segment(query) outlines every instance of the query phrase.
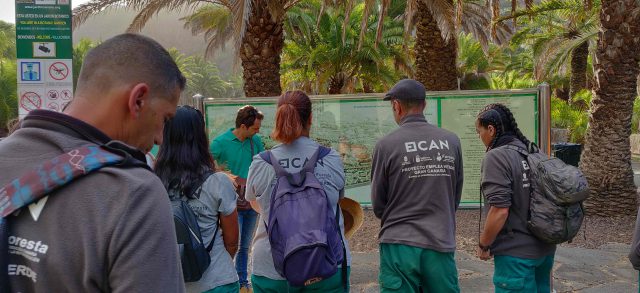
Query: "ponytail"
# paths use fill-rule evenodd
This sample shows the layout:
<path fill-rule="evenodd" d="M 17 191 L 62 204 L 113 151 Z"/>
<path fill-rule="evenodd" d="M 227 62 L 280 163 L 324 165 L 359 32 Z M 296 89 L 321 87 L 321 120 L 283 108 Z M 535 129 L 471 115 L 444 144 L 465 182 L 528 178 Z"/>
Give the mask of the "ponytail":
<path fill-rule="evenodd" d="M 274 129 L 272 133 L 272 138 L 285 144 L 289 144 L 302 135 L 303 128 L 299 113 L 298 113 L 293 105 L 289 104 L 281 104 L 277 109 L 275 120 L 275 125 Z"/>
<path fill-rule="evenodd" d="M 278 103 L 275 120 L 275 126 L 271 135 L 273 139 L 281 142 L 285 144 L 289 144 L 301 136 L 308 125 L 312 109 L 311 101 L 307 95 L 303 92 L 298 90 L 296 91 L 287 91 L 279 98 Z"/>

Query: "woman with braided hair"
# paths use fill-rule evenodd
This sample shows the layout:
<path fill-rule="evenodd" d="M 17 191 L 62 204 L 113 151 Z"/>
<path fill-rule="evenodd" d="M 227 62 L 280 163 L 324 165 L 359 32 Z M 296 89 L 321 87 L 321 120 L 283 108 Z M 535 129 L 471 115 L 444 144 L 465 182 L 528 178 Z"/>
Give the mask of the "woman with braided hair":
<path fill-rule="evenodd" d="M 513 113 L 503 104 L 489 104 L 477 115 L 476 129 L 480 139 L 486 147 L 486 155 L 482 163 L 481 180 L 481 191 L 488 208 L 484 229 L 480 236 L 477 254 L 480 259 L 487 260 L 494 256 L 495 267 L 493 280 L 496 292 L 551 292 L 551 274 L 556 246 L 541 241 L 528 230 L 526 222 L 528 213 L 531 188 L 528 163 L 518 150 L 538 151 L 519 129 Z"/>

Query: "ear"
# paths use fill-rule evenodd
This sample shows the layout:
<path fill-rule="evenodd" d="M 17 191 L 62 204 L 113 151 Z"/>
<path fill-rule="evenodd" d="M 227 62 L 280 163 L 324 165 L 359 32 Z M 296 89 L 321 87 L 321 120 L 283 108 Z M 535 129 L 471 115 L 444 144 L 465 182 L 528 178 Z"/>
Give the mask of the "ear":
<path fill-rule="evenodd" d="M 308 123 L 308 128 L 310 128 L 311 124 L 312 126 L 313 116 L 313 112 L 311 112 L 309 116 Z"/>
<path fill-rule="evenodd" d="M 491 137 L 495 137 L 496 135 L 496 130 L 495 126 L 491 125 L 489 125 L 488 124 L 487 129 Z"/>
<path fill-rule="evenodd" d="M 149 102 L 149 86 L 145 83 L 140 83 L 133 86 L 133 88 L 129 91 L 128 102 L 129 113 L 132 119 L 137 119 L 142 111 L 148 106 Z"/>

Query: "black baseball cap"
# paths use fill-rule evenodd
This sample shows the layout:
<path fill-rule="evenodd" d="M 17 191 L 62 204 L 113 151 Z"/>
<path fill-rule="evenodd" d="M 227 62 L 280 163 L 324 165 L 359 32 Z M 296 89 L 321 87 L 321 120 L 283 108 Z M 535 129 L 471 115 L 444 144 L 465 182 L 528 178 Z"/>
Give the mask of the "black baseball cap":
<path fill-rule="evenodd" d="M 385 96 L 383 100 L 399 99 L 402 100 L 424 100 L 426 97 L 426 91 L 424 85 L 418 81 L 411 79 L 403 79 L 396 83 L 389 91 Z"/>

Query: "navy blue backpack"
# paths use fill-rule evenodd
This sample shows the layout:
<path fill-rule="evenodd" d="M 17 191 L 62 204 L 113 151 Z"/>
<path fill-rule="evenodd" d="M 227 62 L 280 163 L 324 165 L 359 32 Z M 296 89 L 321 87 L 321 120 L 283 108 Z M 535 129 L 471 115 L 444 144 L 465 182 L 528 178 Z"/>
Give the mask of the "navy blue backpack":
<path fill-rule="evenodd" d="M 338 265 L 342 263 L 342 275 L 345 291 L 347 286 L 346 273 L 347 268 L 346 259 L 346 248 L 342 239 L 339 225 L 340 209 L 338 205 L 334 215 L 329 199 L 321 184 L 314 174 L 316 162 L 329 154 L 332 149 L 320 146 L 317 150 L 298 173 L 290 174 L 279 165 L 276 157 L 269 151 L 260 153 L 261 158 L 275 168 L 277 180 L 271 195 L 267 231 L 273 259 L 276 270 L 281 275 L 293 286 L 299 287 L 310 285 L 331 277 L 337 272 Z"/>

